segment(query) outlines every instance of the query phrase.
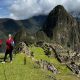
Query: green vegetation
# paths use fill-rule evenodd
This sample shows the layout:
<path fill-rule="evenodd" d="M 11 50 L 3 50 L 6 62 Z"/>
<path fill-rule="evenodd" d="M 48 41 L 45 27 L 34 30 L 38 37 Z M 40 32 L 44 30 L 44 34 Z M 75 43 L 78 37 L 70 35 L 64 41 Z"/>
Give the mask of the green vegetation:
<path fill-rule="evenodd" d="M 34 63 L 34 61 L 32 61 L 31 57 L 26 57 L 26 65 L 24 65 L 24 56 L 26 55 L 22 54 L 18 54 L 14 55 L 13 61 L 12 65 L 8 60 L 5 64 L 0 63 L 0 80 L 54 80 L 53 78 L 55 78 L 58 80 L 78 80 L 80 79 L 76 77 L 78 76 L 72 74 L 72 72 L 63 64 L 59 63 L 57 59 L 55 57 L 51 58 L 45 55 L 44 50 L 42 48 L 33 46 L 28 48 L 33 52 L 34 56 L 34 58 L 38 60 L 42 59 L 54 64 L 54 65 L 58 70 L 60 73 L 56 74 L 54 74 L 48 71 L 46 71 L 42 69 L 41 69 L 35 65 L 37 64 Z M 2 61 L 1 57 L 2 58 L 3 58 L 3 54 L 0 54 L 0 61 Z M 53 76 L 53 77 L 52 79 L 51 77 Z"/>
<path fill-rule="evenodd" d="M 14 59 L 12 64 L 7 62 L 8 63 L 4 64 L 0 63 L 0 80 L 50 80 L 47 75 L 49 75 L 49 73 L 44 71 L 44 70 L 39 69 L 35 68 L 35 66 L 34 62 L 32 62 L 31 58 L 27 58 L 26 56 L 26 61 L 27 61 L 25 66 L 24 64 L 24 55 L 22 54 L 17 54 L 15 58 Z"/>
<path fill-rule="evenodd" d="M 54 64 L 54 66 L 58 69 L 59 73 L 55 75 L 56 79 L 59 80 L 79 80 L 80 78 L 79 78 L 69 70 L 65 64 L 61 64 L 55 57 L 51 57 L 51 58 L 45 55 L 43 54 L 45 54 L 43 49 L 39 47 L 32 46 L 31 48 L 30 46 L 30 50 L 34 53 L 35 57 L 34 55 L 35 59 L 39 60 L 42 59 Z M 53 52 L 53 54 L 54 54 L 54 53 Z"/>

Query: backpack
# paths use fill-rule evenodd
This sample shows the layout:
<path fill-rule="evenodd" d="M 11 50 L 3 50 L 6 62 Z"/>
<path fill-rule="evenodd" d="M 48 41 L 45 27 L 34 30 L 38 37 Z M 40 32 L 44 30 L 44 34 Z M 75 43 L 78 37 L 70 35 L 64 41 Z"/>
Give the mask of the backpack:
<path fill-rule="evenodd" d="M 16 46 L 15 45 L 14 41 L 12 41 L 11 44 L 12 47 Z"/>

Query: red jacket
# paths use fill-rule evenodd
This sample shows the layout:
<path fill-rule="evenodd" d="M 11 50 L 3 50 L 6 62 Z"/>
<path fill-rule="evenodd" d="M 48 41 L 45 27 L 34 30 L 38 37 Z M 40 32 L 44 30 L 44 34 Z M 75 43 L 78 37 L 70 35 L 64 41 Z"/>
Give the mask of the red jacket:
<path fill-rule="evenodd" d="M 13 49 L 13 46 L 10 44 L 14 41 L 13 38 L 9 39 L 6 40 L 7 49 Z"/>

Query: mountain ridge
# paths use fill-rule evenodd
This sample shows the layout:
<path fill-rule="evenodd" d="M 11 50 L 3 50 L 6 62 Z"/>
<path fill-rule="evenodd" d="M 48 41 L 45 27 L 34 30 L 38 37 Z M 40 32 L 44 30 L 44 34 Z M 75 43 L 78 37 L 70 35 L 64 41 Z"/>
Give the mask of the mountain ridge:
<path fill-rule="evenodd" d="M 44 33 L 45 34 L 49 37 L 47 38 L 50 38 L 51 41 L 57 43 L 66 47 L 68 47 L 74 50 L 79 52 L 80 48 L 79 50 L 80 44 L 80 30 L 79 32 L 80 28 L 80 25 L 76 19 L 66 11 L 64 7 L 61 5 L 56 6 L 53 10 L 52 10 L 48 16 L 46 21 L 44 25 L 42 30 Z"/>

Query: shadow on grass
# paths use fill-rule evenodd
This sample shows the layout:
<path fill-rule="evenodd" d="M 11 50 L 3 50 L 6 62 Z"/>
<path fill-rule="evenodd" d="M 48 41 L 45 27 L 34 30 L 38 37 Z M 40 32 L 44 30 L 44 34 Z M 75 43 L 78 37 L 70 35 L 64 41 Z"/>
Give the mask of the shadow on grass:
<path fill-rule="evenodd" d="M 2 62 L 4 58 L 4 52 L 1 52 L 0 50 L 0 62 Z"/>
<path fill-rule="evenodd" d="M 0 56 L 0 61 L 1 63 L 4 59 L 4 57 L 1 58 Z"/>
<path fill-rule="evenodd" d="M 1 52 L 0 55 L 0 61 L 1 63 L 4 59 L 4 53 Z"/>

